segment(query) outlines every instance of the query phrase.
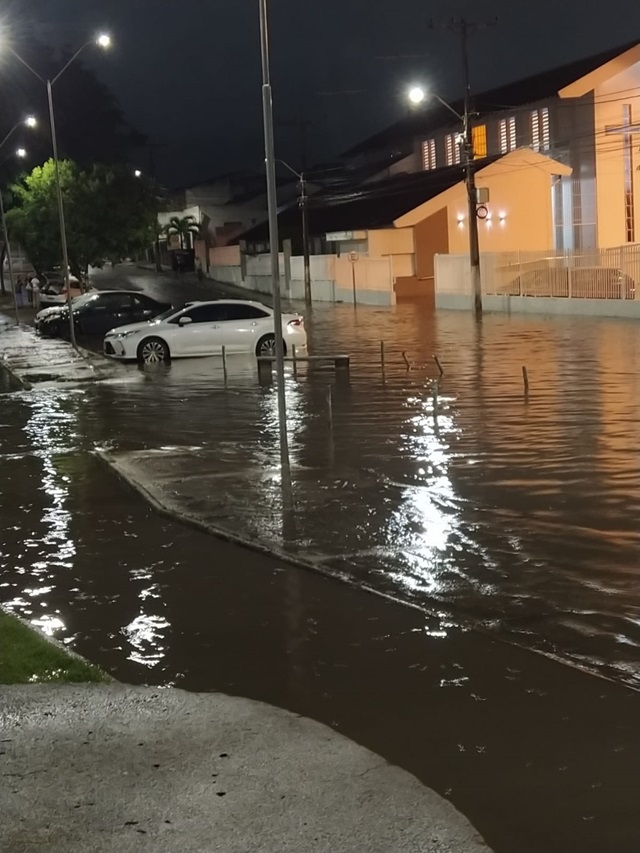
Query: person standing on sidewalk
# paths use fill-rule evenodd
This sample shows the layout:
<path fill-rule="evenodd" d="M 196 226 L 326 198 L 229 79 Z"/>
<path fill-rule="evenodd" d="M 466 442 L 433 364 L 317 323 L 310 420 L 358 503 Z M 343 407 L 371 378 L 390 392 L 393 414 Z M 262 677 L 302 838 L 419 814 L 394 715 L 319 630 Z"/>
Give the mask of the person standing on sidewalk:
<path fill-rule="evenodd" d="M 22 277 L 20 274 L 15 282 L 16 300 L 18 307 L 24 307 L 24 297 L 25 293 L 24 286 L 24 282 Z"/>
<path fill-rule="evenodd" d="M 37 312 L 40 307 L 40 282 L 36 275 L 33 275 L 30 280 L 30 283 L 32 291 L 32 302 Z"/>

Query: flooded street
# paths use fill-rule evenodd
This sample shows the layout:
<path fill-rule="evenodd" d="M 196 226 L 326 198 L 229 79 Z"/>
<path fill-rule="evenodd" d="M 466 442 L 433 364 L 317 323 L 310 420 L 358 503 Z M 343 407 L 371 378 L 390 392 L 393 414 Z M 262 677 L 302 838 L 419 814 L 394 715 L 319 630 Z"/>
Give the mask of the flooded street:
<path fill-rule="evenodd" d="M 295 511 L 288 529 L 279 515 L 277 409 L 274 386 L 259 385 L 255 361 L 241 356 L 229 358 L 227 388 L 220 359 L 181 361 L 154 370 L 128 366 L 116 378 L 88 386 L 43 385 L 30 392 L 7 389 L 0 399 L 0 514 L 4 530 L 0 561 L 0 601 L 126 681 L 230 692 L 269 701 L 322 720 L 410 770 L 461 807 L 497 851 L 637 850 L 640 826 L 611 823 L 633 805 L 638 752 L 628 747 L 638 712 L 637 695 L 619 686 L 640 687 L 640 423 L 640 336 L 633 322 L 486 315 L 480 326 L 468 314 L 434 313 L 423 304 L 406 304 L 391 310 L 316 305 L 307 320 L 311 353 L 351 353 L 352 365 L 348 382 L 330 368 L 300 365 L 287 379 Z M 256 537 L 311 556 L 317 565 L 404 602 L 421 606 L 430 616 L 218 540 L 160 516 L 95 457 L 95 449 L 134 454 L 142 470 L 170 457 L 185 502 L 225 505 L 224 478 L 217 493 L 197 475 L 208 459 L 252 472 L 245 489 L 253 502 L 249 523 Z M 532 649 L 610 679 L 611 684 L 529 654 Z M 579 736 L 589 743 L 592 725 L 599 735 L 586 756 L 578 749 Z M 522 367 L 527 366 L 531 390 L 524 396 Z M 534 828 L 536 812 L 550 817 Z"/>

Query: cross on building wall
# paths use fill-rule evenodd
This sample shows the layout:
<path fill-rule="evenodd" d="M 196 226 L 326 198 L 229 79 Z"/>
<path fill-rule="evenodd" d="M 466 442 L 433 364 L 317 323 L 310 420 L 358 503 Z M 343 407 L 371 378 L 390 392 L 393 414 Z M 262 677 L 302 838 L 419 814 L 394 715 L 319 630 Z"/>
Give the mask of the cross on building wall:
<path fill-rule="evenodd" d="M 640 133 L 640 124 L 633 124 L 632 108 L 631 104 L 624 104 L 623 109 L 623 124 L 618 126 L 608 126 L 604 129 L 607 135 L 617 135 L 623 137 L 624 170 L 624 183 L 625 225 L 627 242 L 631 243 L 635 242 L 635 207 L 633 151 L 633 135 Z"/>

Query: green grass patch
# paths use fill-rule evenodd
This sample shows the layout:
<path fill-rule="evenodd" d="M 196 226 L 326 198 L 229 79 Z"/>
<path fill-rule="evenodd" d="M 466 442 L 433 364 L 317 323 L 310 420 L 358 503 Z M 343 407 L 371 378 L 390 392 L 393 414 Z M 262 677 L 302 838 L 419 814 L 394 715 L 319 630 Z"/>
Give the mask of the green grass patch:
<path fill-rule="evenodd" d="M 108 680 L 107 676 L 97 667 L 76 659 L 48 641 L 14 617 L 0 611 L 0 683 L 5 684 L 102 682 Z"/>

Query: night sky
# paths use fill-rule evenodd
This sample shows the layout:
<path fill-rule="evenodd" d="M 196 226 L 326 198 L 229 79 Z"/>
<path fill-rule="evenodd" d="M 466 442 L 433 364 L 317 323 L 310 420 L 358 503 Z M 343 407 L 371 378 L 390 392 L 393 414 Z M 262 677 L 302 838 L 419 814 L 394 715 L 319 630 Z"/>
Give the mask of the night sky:
<path fill-rule="evenodd" d="M 477 91 L 640 38 L 640 3 L 636 0 L 540 0 L 525 3 L 511 0 L 270 0 L 274 108 L 277 122 L 311 119 L 309 157 L 314 162 L 331 162 L 342 150 L 400 118 L 406 109 L 402 99 L 407 85 L 416 80 L 430 86 L 442 96 L 452 98 L 461 95 L 460 45 L 453 34 L 427 26 L 431 17 L 444 24 L 452 15 L 465 15 L 474 20 L 498 19 L 498 27 L 478 32 L 471 41 L 472 77 Z M 159 178 L 173 187 L 235 169 L 262 169 L 258 0 L 0 0 L 3 17 L 15 31 L 32 26 L 40 38 L 76 46 L 97 30 L 108 29 L 116 43 L 108 56 L 94 54 L 88 61 L 117 96 L 131 122 L 164 148 L 158 150 Z M 277 154 L 297 165 L 300 160 L 299 132 L 291 126 L 280 125 L 277 130 Z M 140 168 L 146 168 L 146 153 L 140 152 Z"/>

